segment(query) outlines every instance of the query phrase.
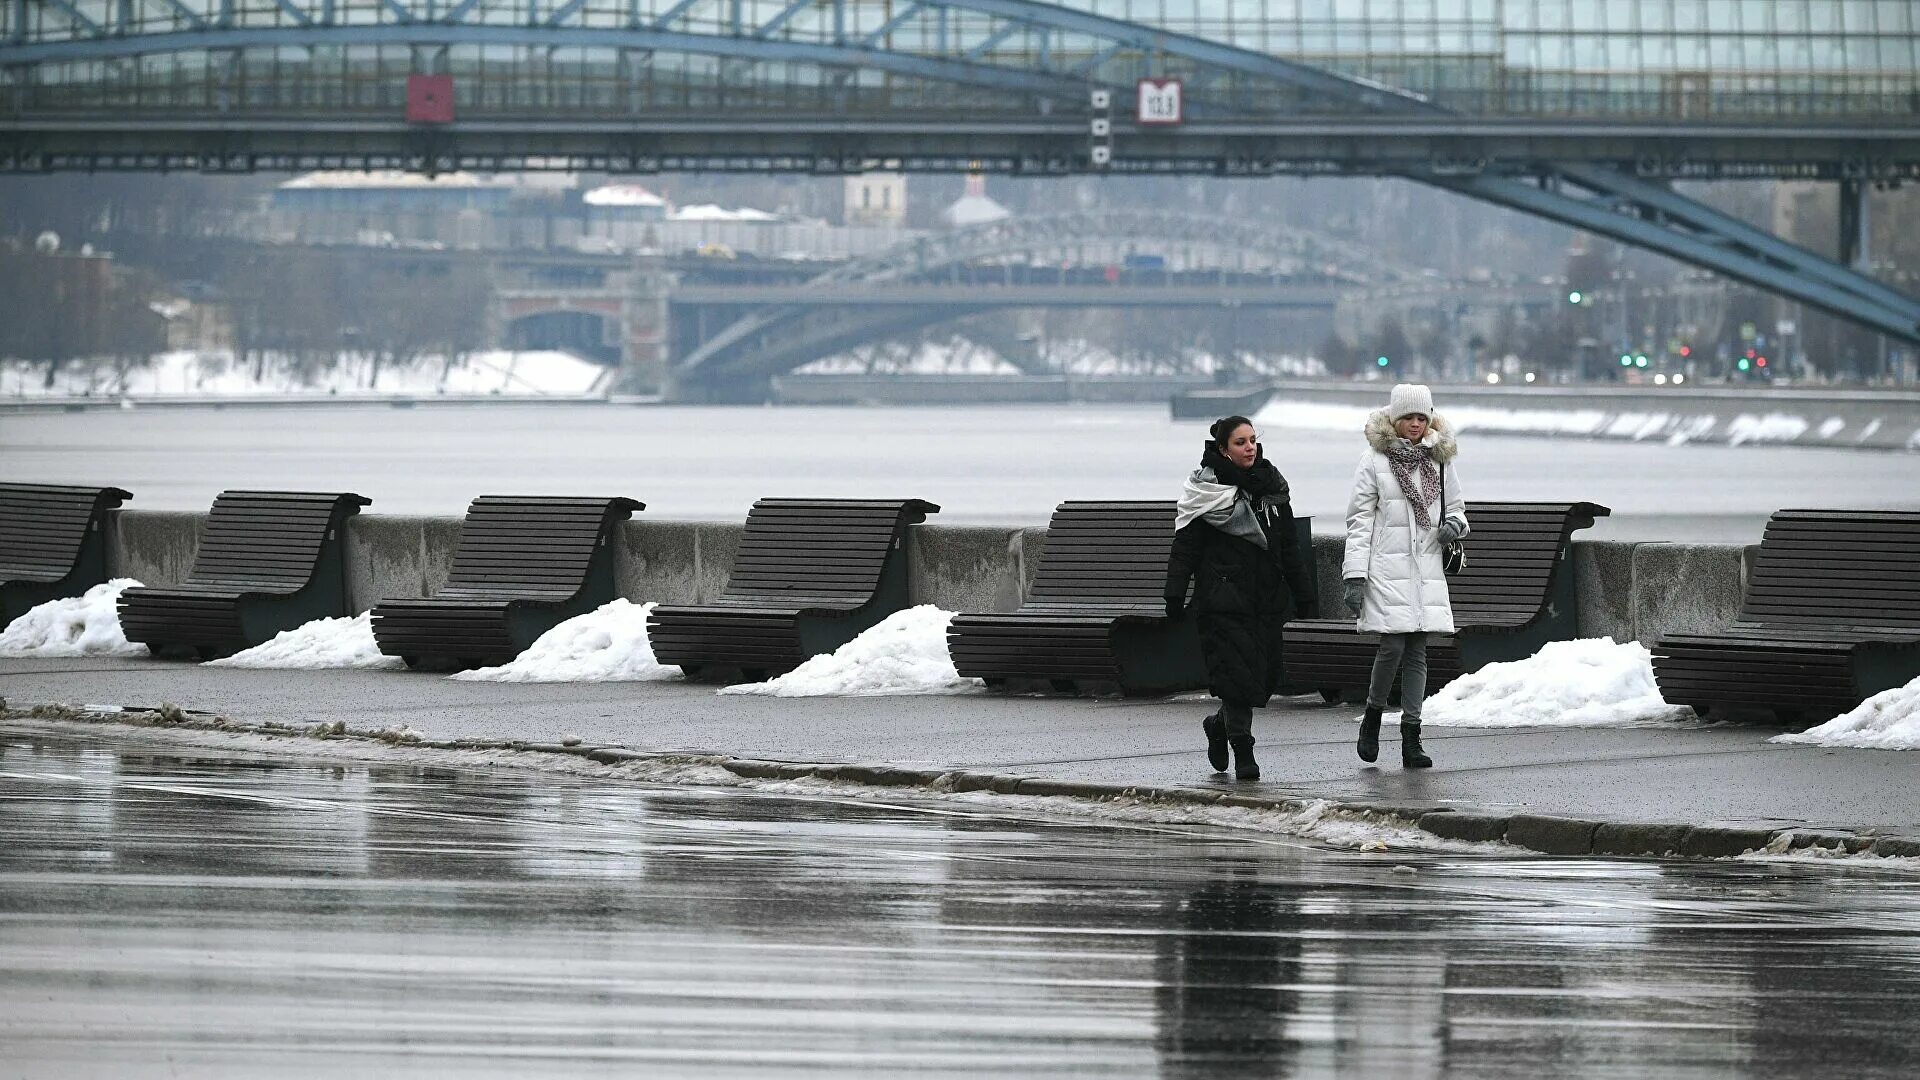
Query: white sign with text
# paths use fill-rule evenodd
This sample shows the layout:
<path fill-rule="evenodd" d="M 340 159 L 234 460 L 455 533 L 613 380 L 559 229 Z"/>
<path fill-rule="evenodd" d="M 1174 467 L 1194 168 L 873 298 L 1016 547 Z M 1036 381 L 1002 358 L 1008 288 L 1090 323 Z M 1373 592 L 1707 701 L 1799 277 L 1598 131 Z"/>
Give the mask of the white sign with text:
<path fill-rule="evenodd" d="M 1138 83 L 1136 122 L 1141 125 L 1177 125 L 1183 122 L 1182 83 L 1177 79 L 1140 79 Z"/>

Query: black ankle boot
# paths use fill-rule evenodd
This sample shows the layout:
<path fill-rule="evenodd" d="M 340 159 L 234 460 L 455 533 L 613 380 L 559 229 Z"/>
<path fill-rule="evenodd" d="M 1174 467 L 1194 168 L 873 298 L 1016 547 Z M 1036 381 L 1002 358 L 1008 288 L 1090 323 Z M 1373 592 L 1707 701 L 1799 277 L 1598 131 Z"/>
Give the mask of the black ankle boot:
<path fill-rule="evenodd" d="M 1254 737 L 1250 735 L 1235 736 L 1230 739 L 1234 758 L 1234 773 L 1237 780 L 1259 780 L 1261 771 L 1253 753 Z"/>
<path fill-rule="evenodd" d="M 1423 750 L 1420 737 L 1421 727 L 1419 720 L 1409 722 L 1404 720 L 1400 724 L 1403 767 L 1410 769 L 1422 769 L 1432 767 L 1433 761 Z"/>
<path fill-rule="evenodd" d="M 1229 745 L 1223 718 L 1217 713 L 1203 719 L 1203 728 L 1207 741 L 1207 758 L 1215 773 L 1225 773 L 1229 767 Z"/>
<path fill-rule="evenodd" d="M 1368 705 L 1363 716 L 1356 745 L 1356 749 L 1360 759 L 1370 763 L 1377 760 L 1379 749 L 1379 737 L 1383 709 Z"/>

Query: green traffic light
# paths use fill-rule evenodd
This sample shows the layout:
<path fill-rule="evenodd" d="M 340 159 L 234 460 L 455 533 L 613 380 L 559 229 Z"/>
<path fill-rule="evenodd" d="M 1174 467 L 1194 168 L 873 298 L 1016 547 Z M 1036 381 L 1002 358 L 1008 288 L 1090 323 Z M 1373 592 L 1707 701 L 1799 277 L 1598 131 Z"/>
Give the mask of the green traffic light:
<path fill-rule="evenodd" d="M 1579 305 L 1583 300 L 1583 294 L 1578 290 L 1568 292 L 1567 299 L 1570 304 Z"/>
<path fill-rule="evenodd" d="M 1376 360 L 1377 366 L 1384 368 L 1389 366 L 1390 362 L 1389 358 L 1386 356 L 1379 356 Z"/>
<path fill-rule="evenodd" d="M 1631 366 L 1633 362 L 1631 355 L 1620 355 L 1619 361 L 1620 365 L 1624 367 Z"/>
<path fill-rule="evenodd" d="M 1748 371 L 1750 367 L 1750 361 L 1744 358 L 1738 360 L 1737 365 L 1738 369 L 1743 372 Z"/>

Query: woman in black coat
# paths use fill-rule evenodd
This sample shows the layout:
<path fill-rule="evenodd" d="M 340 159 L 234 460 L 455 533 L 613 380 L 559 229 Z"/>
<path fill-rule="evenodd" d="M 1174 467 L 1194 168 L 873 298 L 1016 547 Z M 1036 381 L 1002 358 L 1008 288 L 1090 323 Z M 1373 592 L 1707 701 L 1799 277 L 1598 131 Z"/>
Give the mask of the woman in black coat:
<path fill-rule="evenodd" d="M 1210 763 L 1217 772 L 1227 771 L 1231 746 L 1236 778 L 1259 779 L 1251 725 L 1253 708 L 1264 707 L 1282 683 L 1281 645 L 1283 624 L 1297 612 L 1296 598 L 1312 597 L 1313 581 L 1297 544 L 1287 482 L 1265 457 L 1249 419 L 1231 415 L 1213 423 L 1200 465 L 1187 481 L 1180 500 L 1164 593 L 1168 618 L 1179 618 L 1185 606 L 1190 581 L 1211 692 L 1222 701 L 1218 710 L 1203 721 Z"/>

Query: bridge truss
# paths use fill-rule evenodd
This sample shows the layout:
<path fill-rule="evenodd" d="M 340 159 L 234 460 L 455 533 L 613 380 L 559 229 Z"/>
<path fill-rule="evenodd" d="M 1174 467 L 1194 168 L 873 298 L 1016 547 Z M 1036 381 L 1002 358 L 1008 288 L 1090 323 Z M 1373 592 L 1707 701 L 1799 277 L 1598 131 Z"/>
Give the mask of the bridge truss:
<path fill-rule="evenodd" d="M 1020 0 L 0 0 L 0 170 L 369 168 L 515 170 L 987 171 L 1047 175 L 1094 171 L 1252 176 L 1299 172 L 1404 176 L 1649 248 L 1856 321 L 1898 339 L 1920 343 L 1920 301 L 1674 193 L 1673 177 L 1794 176 L 1842 180 L 1857 204 L 1861 183 L 1920 177 L 1920 122 L 1909 109 L 1830 117 L 1787 95 L 1698 119 L 1683 108 L 1644 114 L 1465 114 L 1436 100 L 1251 50 L 1092 13 L 1093 0 L 1067 6 Z M 1088 90 L 1107 89 L 1127 101 L 1140 78 L 1181 78 L 1189 119 L 1173 129 L 1115 120 L 1112 161 L 1100 164 L 1089 150 Z M 456 116 L 446 124 L 407 121 L 408 76 L 450 76 Z"/>
<path fill-rule="evenodd" d="M 1330 307 L 1340 293 L 1379 283 L 1419 280 L 1418 270 L 1357 258 L 1351 247 L 1307 231 L 1196 215 L 1128 210 L 1097 210 L 1078 213 L 1013 218 L 932 235 L 847 263 L 807 282 L 804 289 L 834 295 L 879 285 L 941 282 L 957 269 L 996 265 L 1042 266 L 1119 264 L 1134 243 L 1170 259 L 1174 270 L 1208 269 L 1232 272 L 1242 284 L 1231 290 L 1209 290 L 1224 305 L 1230 293 L 1245 305 Z M 981 309 L 978 303 L 944 308 L 934 304 L 903 311 L 886 305 L 836 305 L 782 305 L 749 312 L 701 343 L 674 364 L 677 383 L 723 384 L 757 381 L 868 341 L 922 329 Z M 1003 309 L 1031 305 L 1043 290 L 1011 287 L 997 290 Z M 1247 278 L 1265 278 L 1268 288 L 1244 285 Z"/>

